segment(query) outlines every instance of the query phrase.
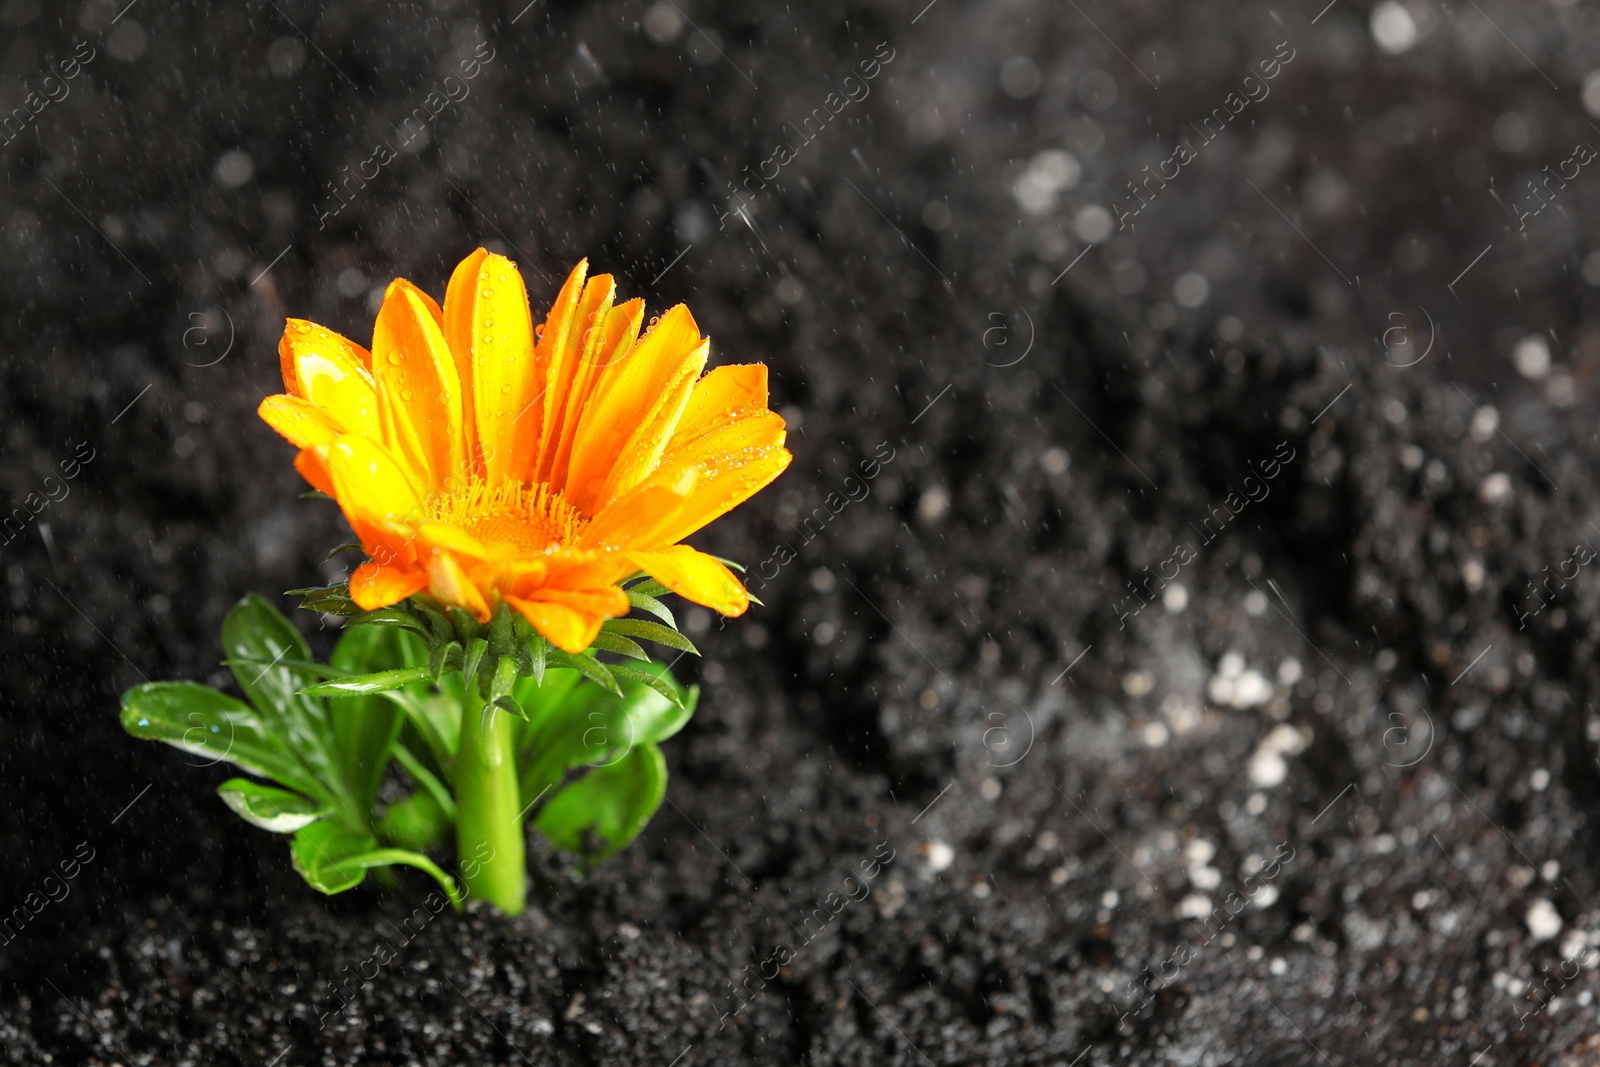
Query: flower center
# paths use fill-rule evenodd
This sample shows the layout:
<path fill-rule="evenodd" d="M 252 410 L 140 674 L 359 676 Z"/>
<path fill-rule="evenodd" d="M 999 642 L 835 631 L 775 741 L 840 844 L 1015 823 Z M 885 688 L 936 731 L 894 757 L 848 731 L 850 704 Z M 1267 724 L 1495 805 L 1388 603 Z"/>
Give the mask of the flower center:
<path fill-rule="evenodd" d="M 494 486 L 475 480 L 463 489 L 435 495 L 426 506 L 432 520 L 461 528 L 498 556 L 515 558 L 537 555 L 576 541 L 588 522 L 558 493 L 553 492 L 543 483 L 530 487 L 517 482 L 503 482 Z"/>

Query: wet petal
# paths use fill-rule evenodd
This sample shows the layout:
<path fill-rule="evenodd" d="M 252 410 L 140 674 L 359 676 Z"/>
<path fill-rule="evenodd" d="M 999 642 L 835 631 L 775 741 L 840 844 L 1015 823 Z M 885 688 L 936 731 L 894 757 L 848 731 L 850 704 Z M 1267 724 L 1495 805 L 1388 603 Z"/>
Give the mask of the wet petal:
<path fill-rule="evenodd" d="M 427 587 L 428 577 L 420 568 L 381 565 L 371 560 L 360 565 L 352 575 L 349 584 L 351 599 L 364 610 L 371 611 L 397 603 Z"/>
<path fill-rule="evenodd" d="M 405 454 L 401 441 L 415 441 L 429 485 L 440 485 L 455 472 L 465 471 L 465 443 L 463 433 L 462 391 L 456 365 L 437 317 L 437 305 L 407 281 L 399 279 L 390 284 L 374 328 L 373 359 L 374 377 L 384 396 L 383 441 L 397 454 Z"/>
<path fill-rule="evenodd" d="M 728 616 L 738 616 L 746 611 L 750 603 L 749 594 L 732 571 L 714 558 L 684 544 L 651 552 L 628 552 L 628 558 L 653 578 L 685 598 Z"/>
<path fill-rule="evenodd" d="M 508 595 L 505 600 L 525 616 L 537 631 L 562 650 L 574 654 L 580 653 L 592 644 L 604 622 L 604 617 L 574 609 L 563 604 L 545 601 L 532 601 Z"/>

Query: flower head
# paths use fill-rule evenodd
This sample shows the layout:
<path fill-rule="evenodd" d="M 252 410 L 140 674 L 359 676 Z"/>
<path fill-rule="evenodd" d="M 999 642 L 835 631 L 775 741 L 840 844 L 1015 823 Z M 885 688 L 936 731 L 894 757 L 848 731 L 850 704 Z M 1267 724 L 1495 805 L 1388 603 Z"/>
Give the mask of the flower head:
<path fill-rule="evenodd" d="M 371 351 L 314 323 L 290 319 L 279 347 L 286 393 L 262 401 L 261 417 L 300 450 L 295 466 L 313 486 L 336 498 L 370 558 L 350 578 L 350 597 L 368 611 L 425 591 L 486 621 L 503 600 L 557 646 L 572 653 L 590 646 L 605 618 L 627 613 L 630 601 L 617 583 L 641 570 L 687 599 L 732 616 L 747 610 L 749 594 L 726 566 L 681 541 L 766 486 L 790 463 L 783 420 L 767 408 L 767 369 L 761 364 L 722 366 L 702 375 L 710 346 L 681 304 L 654 320 L 641 338 L 643 300 L 615 304 L 614 280 L 606 274 L 586 280 L 587 260 L 572 270 L 541 328 L 534 330 L 523 280 L 511 261 L 480 248 L 455 268 L 442 307 L 407 280 L 390 284 L 375 325 Z"/>

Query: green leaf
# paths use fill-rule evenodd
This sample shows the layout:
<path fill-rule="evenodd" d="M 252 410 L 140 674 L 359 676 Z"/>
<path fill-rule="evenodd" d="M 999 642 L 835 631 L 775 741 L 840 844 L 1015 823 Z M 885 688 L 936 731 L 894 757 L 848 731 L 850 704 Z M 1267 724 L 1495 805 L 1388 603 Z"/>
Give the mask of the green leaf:
<path fill-rule="evenodd" d="M 228 806 L 247 821 L 263 829 L 278 833 L 292 833 L 315 821 L 329 812 L 325 805 L 294 792 L 263 785 L 243 778 L 231 778 L 218 787 L 218 793 Z"/>
<path fill-rule="evenodd" d="M 398 703 L 375 694 L 353 696 L 331 702 L 329 710 L 337 754 L 356 800 L 369 815 L 393 746 L 404 723 L 404 711 Z M 358 677 L 365 672 L 412 669 L 427 656 L 423 640 L 404 630 L 363 625 L 345 630 L 330 657 L 333 666 L 351 672 Z"/>
<path fill-rule="evenodd" d="M 620 654 L 633 659 L 648 661 L 650 657 L 637 643 L 625 637 L 603 631 L 596 636 L 591 645 L 592 648 Z"/>
<path fill-rule="evenodd" d="M 578 689 L 583 681 L 582 675 L 575 670 L 567 668 L 551 668 L 544 676 L 542 684 L 533 677 L 521 676 L 513 684 L 512 697 L 524 713 L 524 718 L 513 724 L 513 737 L 520 767 L 527 762 L 528 749 L 537 734 L 545 724 Z"/>
<path fill-rule="evenodd" d="M 440 767 L 447 774 L 451 773 L 458 745 L 461 708 L 459 697 L 446 693 L 428 693 L 417 697 L 404 689 L 383 693 L 383 698 L 395 701 L 402 708 Z"/>
<path fill-rule="evenodd" d="M 401 688 L 415 682 L 428 680 L 432 675 L 429 666 L 417 666 L 335 678 L 306 687 L 300 692 L 316 696 L 346 697 L 380 693 Z"/>
<path fill-rule="evenodd" d="M 295 869 L 315 888 L 330 895 L 345 891 L 361 883 L 369 869 L 399 864 L 413 866 L 430 874 L 437 880 L 458 910 L 462 907 L 462 899 L 455 882 L 427 857 L 417 852 L 394 848 L 379 848 L 377 840 L 369 835 L 355 833 L 330 821 L 318 821 L 296 832 L 291 848 Z"/>
<path fill-rule="evenodd" d="M 339 545 L 330 550 L 325 557 L 324 563 L 331 561 L 334 557 L 347 551 L 356 550 L 362 550 L 363 546 L 358 542 L 347 542 Z"/>
<path fill-rule="evenodd" d="M 540 727 L 526 743 L 520 781 L 522 803 L 526 805 L 559 786 L 571 769 L 584 766 L 602 767 L 619 761 L 637 745 L 658 742 L 678 732 L 693 714 L 699 689 L 683 690 L 663 665 L 653 663 L 644 669 L 612 668 L 644 676 L 622 682 L 620 697 L 591 684 L 582 684 L 543 718 Z M 663 695 L 657 687 L 666 687 L 672 696 Z"/>
<path fill-rule="evenodd" d="M 584 856 L 596 864 L 625 847 L 637 837 L 664 799 L 667 773 L 664 757 L 654 744 L 636 746 L 620 761 L 597 769 L 556 793 L 541 809 L 534 823 L 556 847 Z M 590 849 L 591 837 L 599 839 L 598 847 Z"/>
<path fill-rule="evenodd" d="M 237 683 L 263 720 L 323 781 L 335 782 L 338 770 L 328 752 L 328 730 L 325 707 L 318 698 L 300 692 L 316 674 L 282 660 L 307 661 L 313 659 L 304 637 L 284 616 L 263 599 L 252 594 L 243 598 L 227 615 L 222 630 L 222 642 Z M 248 659 L 267 661 L 260 669 L 235 662 Z"/>
<path fill-rule="evenodd" d="M 602 632 L 609 632 L 651 641 L 677 650 L 699 655 L 698 649 L 676 629 L 646 620 L 626 619 L 611 619 L 602 626 Z"/>
<path fill-rule="evenodd" d="M 443 840 L 451 826 L 452 820 L 434 797 L 428 791 L 421 791 L 389 806 L 378 823 L 377 830 L 383 840 L 398 847 L 421 852 Z"/>
<path fill-rule="evenodd" d="M 635 589 L 625 590 L 632 607 L 649 612 L 663 621 L 666 625 L 675 629 L 677 625 L 671 611 L 654 596 L 639 592 Z"/>
<path fill-rule="evenodd" d="M 456 804 L 448 789 L 404 744 L 395 746 L 396 760 L 403 766 L 414 781 L 427 791 L 442 811 L 449 822 L 454 823 L 457 816 Z"/>
<path fill-rule="evenodd" d="M 206 766 L 224 760 L 249 772 L 324 801 L 332 799 L 329 790 L 248 705 L 206 686 L 190 682 L 159 682 L 140 685 L 124 693 L 120 718 L 124 729 L 135 738 L 160 741 L 207 759 Z"/>

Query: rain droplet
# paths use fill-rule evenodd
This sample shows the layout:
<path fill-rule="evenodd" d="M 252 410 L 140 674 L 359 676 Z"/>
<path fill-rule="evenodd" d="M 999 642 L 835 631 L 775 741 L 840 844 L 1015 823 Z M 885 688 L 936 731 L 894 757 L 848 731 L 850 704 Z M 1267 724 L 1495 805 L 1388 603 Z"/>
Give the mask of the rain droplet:
<path fill-rule="evenodd" d="M 391 365 L 398 366 L 402 365 L 404 361 L 404 355 L 397 351 L 389 353 L 388 360 Z"/>

